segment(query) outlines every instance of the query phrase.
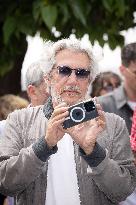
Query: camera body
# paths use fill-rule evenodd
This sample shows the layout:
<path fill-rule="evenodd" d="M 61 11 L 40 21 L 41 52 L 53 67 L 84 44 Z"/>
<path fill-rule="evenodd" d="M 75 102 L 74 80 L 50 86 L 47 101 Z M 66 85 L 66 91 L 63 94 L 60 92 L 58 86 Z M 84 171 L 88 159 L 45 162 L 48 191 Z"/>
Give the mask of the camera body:
<path fill-rule="evenodd" d="M 69 109 L 68 112 L 69 110 L 69 115 L 65 120 L 63 123 L 63 128 L 66 129 L 72 127 L 76 125 L 84 122 L 95 118 L 98 117 L 98 113 L 94 102 L 95 101 L 89 100 L 87 101 L 86 101 L 76 104 L 72 106 L 71 105 Z"/>

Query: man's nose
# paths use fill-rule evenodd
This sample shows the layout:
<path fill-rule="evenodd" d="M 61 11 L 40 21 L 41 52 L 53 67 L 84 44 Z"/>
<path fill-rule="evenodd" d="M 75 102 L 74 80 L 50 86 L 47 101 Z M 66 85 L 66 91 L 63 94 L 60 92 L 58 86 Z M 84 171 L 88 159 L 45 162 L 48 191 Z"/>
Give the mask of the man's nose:
<path fill-rule="evenodd" d="M 76 83 L 77 81 L 77 77 L 74 70 L 73 70 L 71 74 L 68 78 L 68 81 L 71 83 Z"/>

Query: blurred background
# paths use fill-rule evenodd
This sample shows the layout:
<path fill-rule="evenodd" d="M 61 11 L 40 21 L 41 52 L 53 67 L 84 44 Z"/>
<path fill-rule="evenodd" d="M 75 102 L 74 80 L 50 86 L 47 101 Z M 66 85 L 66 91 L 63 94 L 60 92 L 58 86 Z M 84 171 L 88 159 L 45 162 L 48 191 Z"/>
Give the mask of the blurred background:
<path fill-rule="evenodd" d="M 115 49 L 112 50 L 107 42 L 102 48 L 100 45 L 98 41 L 96 40 L 94 43 L 94 45 L 92 45 L 88 35 L 86 33 L 82 38 L 83 42 L 88 44 L 89 43 L 91 44 L 93 52 L 97 59 L 99 63 L 99 68 L 100 72 L 111 71 L 112 71 L 118 74 L 119 75 L 121 75 L 118 69 L 121 63 L 120 52 L 121 52 L 121 48 L 118 44 Z M 35 37 L 32 37 L 28 36 L 27 38 L 28 46 L 26 54 L 22 65 L 21 76 L 21 87 L 23 91 L 26 90 L 25 80 L 25 76 L 28 66 L 34 61 L 39 59 L 42 50 L 43 44 L 43 40 L 38 33 Z M 124 37 L 124 45 L 128 44 L 129 43 L 136 42 L 136 28 L 131 28 L 126 31 L 122 31 L 122 33 Z M 74 37 L 74 35 L 70 35 L 70 37 Z"/>
<path fill-rule="evenodd" d="M 100 71 L 108 71 L 110 70 L 119 74 L 120 58 L 120 50 L 122 46 L 128 43 L 136 41 L 136 1 L 134 0 L 90 0 L 86 1 L 82 0 L 66 0 L 68 1 L 60 0 L 28 0 L 18 0 L 14 1 L 8 0 L 0 0 L 0 46 L 1 50 L 0 61 L 0 95 L 8 94 L 10 93 L 18 95 L 26 89 L 25 84 L 25 74 L 29 65 L 40 57 L 44 39 L 46 39 L 55 41 L 64 37 L 72 37 L 83 38 L 84 43 L 91 43 L 93 51 L 99 63 L 99 67 Z"/>

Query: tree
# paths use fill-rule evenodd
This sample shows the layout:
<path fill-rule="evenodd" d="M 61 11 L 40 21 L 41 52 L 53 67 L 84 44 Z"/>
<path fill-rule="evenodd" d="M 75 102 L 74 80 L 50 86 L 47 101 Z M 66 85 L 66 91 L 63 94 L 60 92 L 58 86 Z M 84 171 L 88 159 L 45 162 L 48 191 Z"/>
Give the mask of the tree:
<path fill-rule="evenodd" d="M 134 20 L 133 14 L 136 9 L 136 0 L 66 0 L 18 0 L 14 1 L 8 0 L 0 0 L 0 47 L 1 51 L 0 60 L 0 94 L 7 93 L 11 92 L 17 94 L 20 90 L 20 72 L 22 65 L 23 59 L 27 48 L 26 37 L 27 35 L 34 36 L 38 31 L 43 39 L 57 40 L 52 31 L 52 27 L 55 26 L 57 31 L 61 31 L 61 35 L 57 38 L 68 37 L 71 33 L 75 33 L 77 37 L 82 37 L 86 33 L 88 33 L 92 44 L 97 39 L 102 47 L 105 42 L 103 35 L 107 33 L 108 39 L 107 41 L 113 50 L 117 45 L 123 46 L 124 39 L 120 32 L 136 25 L 133 20 Z"/>

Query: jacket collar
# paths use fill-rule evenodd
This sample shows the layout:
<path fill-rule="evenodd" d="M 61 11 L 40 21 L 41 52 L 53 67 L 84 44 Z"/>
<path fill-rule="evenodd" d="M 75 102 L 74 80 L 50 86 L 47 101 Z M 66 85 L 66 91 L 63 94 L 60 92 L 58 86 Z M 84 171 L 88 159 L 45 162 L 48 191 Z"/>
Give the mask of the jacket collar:
<path fill-rule="evenodd" d="M 49 119 L 51 116 L 54 110 L 53 107 L 51 95 L 47 100 L 43 107 L 43 112 L 46 118 Z"/>

